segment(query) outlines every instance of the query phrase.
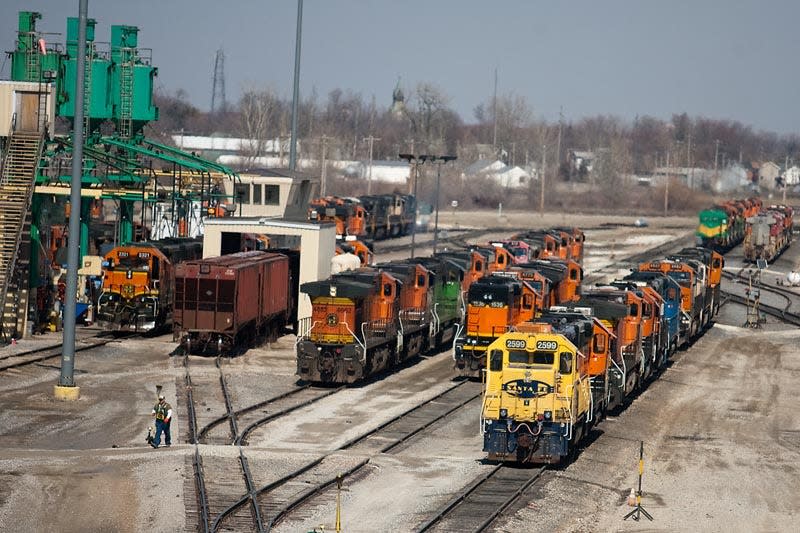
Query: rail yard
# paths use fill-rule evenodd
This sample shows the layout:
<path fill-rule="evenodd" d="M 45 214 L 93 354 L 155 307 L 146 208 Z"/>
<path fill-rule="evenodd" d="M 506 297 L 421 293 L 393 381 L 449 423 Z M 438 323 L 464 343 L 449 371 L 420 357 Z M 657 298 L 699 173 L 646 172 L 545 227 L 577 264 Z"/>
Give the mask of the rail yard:
<path fill-rule="evenodd" d="M 797 259 L 792 246 L 762 274 L 763 284 L 786 293 L 781 301 L 763 296 L 760 328 L 745 327 L 749 307 L 725 299 L 714 325 L 688 349 L 674 353 L 672 364 L 623 411 L 612 414 L 591 433 L 574 460 L 557 468 L 514 468 L 487 461 L 479 424 L 482 388 L 478 382 L 458 377 L 450 350 L 414 361 L 353 387 L 317 386 L 297 380 L 295 338 L 290 334 L 233 358 L 176 355 L 172 336 L 102 339 L 103 349 L 92 348 L 100 331 L 86 329 L 76 369 L 87 392 L 78 403 L 53 402 L 48 389 L 58 370 L 45 360 L 0 372 L 3 409 L 2 483 L 5 495 L 0 521 L 4 528 L 45 529 L 49 513 L 58 512 L 62 530 L 203 530 L 206 519 L 210 530 L 259 530 L 252 516 L 259 516 L 264 530 L 307 531 L 322 525 L 334 528 L 338 476 L 342 475 L 342 525 L 344 531 L 398 531 L 505 530 L 536 522 L 537 529 L 579 531 L 636 529 L 638 525 L 620 519 L 630 509 L 625 502 L 636 479 L 638 440 L 645 441 L 644 503 L 662 529 L 681 530 L 699 522 L 711 530 L 720 516 L 735 515 L 742 530 L 788 528 L 797 487 L 793 476 L 798 422 L 791 407 L 797 331 L 763 310 L 771 306 L 791 315 L 795 292 L 778 283 Z M 602 226 L 609 218 L 566 220 L 547 216 L 541 225 L 571 224 L 586 229 L 587 278 L 605 282 L 638 264 L 653 246 L 662 255 L 690 245 L 694 219 L 674 219 L 642 229 Z M 153 450 L 143 441 L 156 384 L 161 386 L 177 411 L 172 448 Z M 727 253 L 723 292 L 743 296 L 750 279 L 741 246 Z M 487 213 L 485 226 L 519 228 L 530 218 L 519 215 L 500 222 Z M 36 339 L 5 348 L 10 355 L 52 341 Z M 714 487 L 731 486 L 748 478 L 748 497 Z M 494 235 L 475 236 L 476 243 L 511 234 L 499 227 Z M 198 500 L 198 472 L 202 472 L 205 501 Z M 47 495 L 33 506 L 26 496 L 32 492 Z M 614 242 L 615 254 L 598 258 Z M 503 505 L 518 489 L 521 496 Z M 385 258 L 404 257 L 398 250 Z"/>
<path fill-rule="evenodd" d="M 297 109 L 293 105 L 289 168 L 283 168 L 283 133 L 276 139 L 281 167 L 257 164 L 268 142 L 260 137 L 246 163 L 215 149 L 196 151 L 152 128 L 159 119 L 152 49 L 139 47 L 138 26 L 111 25 L 109 41 L 97 39 L 83 0 L 79 18 L 68 18 L 63 46 L 38 26 L 42 13 L 20 10 L 9 78 L 0 86 L 0 531 L 254 531 L 258 532 L 637 531 L 780 531 L 796 529 L 800 420 L 796 407 L 800 330 L 800 246 L 794 243 L 794 207 L 787 193 L 790 166 L 753 160 L 747 174 L 723 194 L 716 139 L 713 174 L 670 165 L 671 148 L 686 146 L 686 165 L 692 161 L 692 133 L 675 128 L 662 168 L 652 159 L 653 177 L 622 173 L 618 146 L 561 155 L 562 129 L 559 122 L 556 174 L 563 183 L 546 186 L 546 145 L 540 167 L 518 172 L 504 164 L 447 166 L 484 143 L 453 147 L 459 156 L 419 152 L 416 139 L 390 164 L 405 190 L 372 180 L 374 136 L 370 133 L 368 173 L 346 164 L 337 148 L 337 181 L 327 182 L 327 134 L 320 138 L 319 172 L 297 162 Z M 468 177 L 487 170 L 508 172 L 504 186 L 468 192 Z M 654 178 L 663 179 L 663 210 L 617 203 L 616 192 L 651 202 Z M 386 132 L 407 118 L 418 135 L 397 82 Z M 441 170 L 462 196 L 440 210 Z M 510 163 L 516 155 L 499 149 L 495 138 L 490 149 Z M 650 158 L 638 152 L 626 172 Z M 539 213 L 532 212 L 534 190 L 540 195 Z"/>

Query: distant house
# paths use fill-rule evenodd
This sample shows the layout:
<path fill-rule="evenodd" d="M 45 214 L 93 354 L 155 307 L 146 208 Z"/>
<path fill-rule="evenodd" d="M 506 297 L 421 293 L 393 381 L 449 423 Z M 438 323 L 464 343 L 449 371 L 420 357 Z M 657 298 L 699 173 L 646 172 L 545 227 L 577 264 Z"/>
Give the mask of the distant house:
<path fill-rule="evenodd" d="M 792 166 L 784 172 L 785 184 L 791 186 L 800 184 L 800 167 L 796 166 Z"/>
<path fill-rule="evenodd" d="M 529 187 L 532 176 L 535 172 L 531 170 L 527 170 L 517 166 L 510 166 L 498 160 L 479 159 L 464 169 L 462 174 L 462 178 L 466 178 L 482 176 L 492 180 L 500 186 L 504 188 L 520 188 Z"/>
<path fill-rule="evenodd" d="M 568 157 L 568 161 L 570 166 L 570 174 L 573 179 L 582 179 L 584 176 L 592 171 L 595 162 L 597 158 L 597 153 L 594 151 L 590 151 L 570 150 Z"/>
<path fill-rule="evenodd" d="M 781 175 L 781 167 L 774 162 L 769 161 L 760 163 L 759 174 L 761 184 L 765 186 L 774 188 L 776 185 L 776 178 Z"/>

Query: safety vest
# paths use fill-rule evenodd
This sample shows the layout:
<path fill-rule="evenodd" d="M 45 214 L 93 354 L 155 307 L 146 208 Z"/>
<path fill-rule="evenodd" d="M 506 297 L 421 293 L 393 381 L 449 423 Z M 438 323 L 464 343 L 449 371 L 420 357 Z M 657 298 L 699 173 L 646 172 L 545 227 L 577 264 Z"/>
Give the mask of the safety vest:
<path fill-rule="evenodd" d="M 154 408 L 155 414 L 157 420 L 163 420 L 167 418 L 167 415 L 171 407 L 167 402 L 163 403 L 165 404 L 157 403 Z"/>

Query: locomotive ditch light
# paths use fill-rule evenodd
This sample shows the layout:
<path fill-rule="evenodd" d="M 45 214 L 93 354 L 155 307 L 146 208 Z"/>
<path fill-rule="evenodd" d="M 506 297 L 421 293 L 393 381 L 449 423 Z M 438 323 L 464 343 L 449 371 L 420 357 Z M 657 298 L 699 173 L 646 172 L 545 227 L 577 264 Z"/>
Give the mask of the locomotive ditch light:
<path fill-rule="evenodd" d="M 545 411 L 544 414 L 544 419 L 550 421 L 548 420 L 552 420 L 552 411 Z"/>
<path fill-rule="evenodd" d="M 506 418 L 508 416 L 508 412 L 507 409 L 503 408 L 502 407 L 499 411 L 499 417 L 502 419 Z"/>

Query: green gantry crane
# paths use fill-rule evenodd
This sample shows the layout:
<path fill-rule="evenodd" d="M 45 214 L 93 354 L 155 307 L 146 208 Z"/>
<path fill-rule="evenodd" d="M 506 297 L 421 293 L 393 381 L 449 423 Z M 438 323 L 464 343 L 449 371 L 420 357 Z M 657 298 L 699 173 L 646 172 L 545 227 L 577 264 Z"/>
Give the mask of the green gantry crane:
<path fill-rule="evenodd" d="M 35 26 L 42 14 L 23 10 L 19 15 L 18 36 L 15 49 L 10 52 L 12 81 L 33 83 L 39 88 L 26 108 L 34 111 L 17 118 L 5 146 L 0 184 L 0 289 L 0 307 L 3 311 L 3 335 L 19 335 L 18 318 L 24 321 L 28 306 L 27 287 L 36 288 L 43 283 L 39 270 L 39 254 L 42 249 L 41 230 L 51 224 L 47 214 L 56 198 L 69 197 L 70 191 L 73 134 L 51 136 L 53 115 L 68 123 L 70 133 L 81 127 L 84 133 L 80 247 L 82 256 L 88 252 L 91 200 L 104 198 L 117 204 L 116 241 L 124 244 L 135 239 L 136 207 L 139 203 L 139 225 L 159 227 L 158 237 L 195 236 L 205 217 L 236 214 L 235 198 L 225 197 L 222 181 L 238 181 L 238 175 L 231 169 L 145 137 L 143 130 L 147 123 L 158 120 L 158 110 L 153 101 L 153 88 L 158 69 L 151 64 L 150 50 L 138 48 L 138 27 L 122 25 L 112 26 L 110 44 L 103 50 L 95 41 L 95 19 L 89 19 L 87 26 L 84 83 L 84 124 L 74 124 L 78 47 L 78 18 L 67 19 L 66 45 L 47 43 Z"/>

